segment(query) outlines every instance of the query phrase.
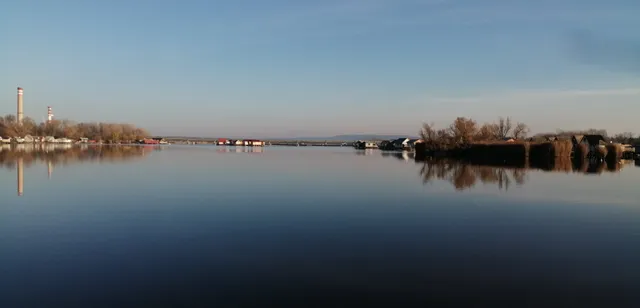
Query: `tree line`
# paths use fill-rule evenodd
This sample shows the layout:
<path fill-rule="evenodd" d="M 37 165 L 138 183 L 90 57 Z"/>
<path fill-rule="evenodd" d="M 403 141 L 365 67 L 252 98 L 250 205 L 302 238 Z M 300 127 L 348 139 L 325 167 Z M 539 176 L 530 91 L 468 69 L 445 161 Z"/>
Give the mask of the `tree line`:
<path fill-rule="evenodd" d="M 499 141 L 508 138 L 522 139 L 526 138 L 529 132 L 529 128 L 526 124 L 519 122 L 514 122 L 509 118 L 500 117 L 495 123 L 486 123 L 479 125 L 474 119 L 463 117 L 457 117 L 449 127 L 440 129 L 436 129 L 434 124 L 424 123 L 420 133 L 420 135 L 428 148 L 439 149 L 448 149 L 475 142 L 486 142 Z"/>
<path fill-rule="evenodd" d="M 38 123 L 31 118 L 27 117 L 23 118 L 22 124 L 19 124 L 15 115 L 7 115 L 0 118 L 0 136 L 5 137 L 23 137 L 27 135 L 36 136 L 52 136 L 58 138 L 78 139 L 82 137 L 88 138 L 93 140 L 112 141 L 130 141 L 137 140 L 149 137 L 151 135 L 146 130 L 135 126 L 131 124 L 121 123 L 78 123 L 68 120 L 53 120 L 49 122 Z"/>
<path fill-rule="evenodd" d="M 447 128 L 436 129 L 434 124 L 424 123 L 420 132 L 420 136 L 424 141 L 428 149 L 440 149 L 444 150 L 459 147 L 471 143 L 492 142 L 501 141 L 510 138 L 518 140 L 526 139 L 530 131 L 529 127 L 525 124 L 521 122 L 515 122 L 509 117 L 500 117 L 496 122 L 479 124 L 474 119 L 463 117 L 458 117 Z M 537 134 L 531 138 L 537 139 L 550 136 L 567 137 L 575 135 L 591 135 L 595 134 L 603 136 L 609 140 L 619 143 L 640 143 L 640 136 L 636 136 L 632 133 L 627 132 L 608 137 L 607 131 L 603 129 L 590 129 L 581 131 L 573 131 L 559 130 L 555 133 L 545 133 Z"/>

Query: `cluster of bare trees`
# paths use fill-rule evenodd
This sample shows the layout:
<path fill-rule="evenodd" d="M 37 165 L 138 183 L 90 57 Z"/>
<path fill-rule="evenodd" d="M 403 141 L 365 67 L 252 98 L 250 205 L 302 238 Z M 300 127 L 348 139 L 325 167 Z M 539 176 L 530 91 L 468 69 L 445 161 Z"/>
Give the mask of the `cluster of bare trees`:
<path fill-rule="evenodd" d="M 483 142 L 503 140 L 509 138 L 521 139 L 525 138 L 529 132 L 528 126 L 522 122 L 515 123 L 508 117 L 506 118 L 500 117 L 496 123 L 485 123 L 480 125 L 472 119 L 463 117 L 457 117 L 449 127 L 437 130 L 433 124 L 424 123 L 420 135 L 426 145 L 430 148 L 446 149 L 474 142 Z"/>
<path fill-rule="evenodd" d="M 77 123 L 67 120 L 54 120 L 50 122 L 37 123 L 32 119 L 28 117 L 24 118 L 22 124 L 18 123 L 14 115 L 7 115 L 0 118 L 0 136 L 7 137 L 23 137 L 27 135 L 36 136 L 52 136 L 58 138 L 63 137 L 73 139 L 84 137 L 95 140 L 110 141 L 137 140 L 149 137 L 149 133 L 145 130 L 130 124 L 108 123 Z"/>
<path fill-rule="evenodd" d="M 445 150 L 476 142 L 492 142 L 504 140 L 508 138 L 513 138 L 517 140 L 525 139 L 530 131 L 526 124 L 519 122 L 514 122 L 508 117 L 501 117 L 494 123 L 485 123 L 480 125 L 471 118 L 459 117 L 448 127 L 437 130 L 433 124 L 424 123 L 420 134 L 428 149 L 440 149 Z M 628 132 L 622 133 L 609 137 L 606 130 L 602 129 L 586 129 L 588 130 L 576 131 L 557 130 L 555 133 L 543 133 L 535 135 L 534 137 L 544 137 L 549 136 L 566 137 L 570 137 L 574 135 L 601 135 L 609 140 L 619 143 L 640 144 L 640 136 L 636 136 L 632 133 Z"/>

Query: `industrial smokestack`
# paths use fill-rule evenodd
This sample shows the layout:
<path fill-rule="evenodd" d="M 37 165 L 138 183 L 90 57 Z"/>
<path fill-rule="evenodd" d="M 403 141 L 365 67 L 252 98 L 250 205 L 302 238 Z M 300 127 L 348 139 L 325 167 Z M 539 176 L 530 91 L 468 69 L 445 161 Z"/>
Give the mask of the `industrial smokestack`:
<path fill-rule="evenodd" d="M 17 118 L 18 124 L 22 124 L 23 118 L 23 89 L 20 87 L 18 87 L 17 90 Z"/>
<path fill-rule="evenodd" d="M 52 121 L 54 116 L 52 112 L 52 107 L 50 106 L 48 106 L 48 114 L 47 118 L 49 123 Z"/>

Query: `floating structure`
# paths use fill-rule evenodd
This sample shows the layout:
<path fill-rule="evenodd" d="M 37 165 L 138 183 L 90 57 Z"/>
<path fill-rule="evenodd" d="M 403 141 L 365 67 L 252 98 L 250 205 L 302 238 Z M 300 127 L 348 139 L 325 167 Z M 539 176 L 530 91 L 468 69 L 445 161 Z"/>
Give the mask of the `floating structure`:
<path fill-rule="evenodd" d="M 377 144 L 377 148 L 381 150 L 390 151 L 413 151 L 416 144 L 423 141 L 419 139 L 413 139 L 406 137 L 402 137 L 404 138 L 400 138 L 389 140 L 384 140 Z"/>
<path fill-rule="evenodd" d="M 155 138 L 147 138 L 140 140 L 139 140 L 134 143 L 141 144 L 149 145 L 153 145 L 170 144 L 164 138 L 157 137 Z"/>
<path fill-rule="evenodd" d="M 256 139 L 243 139 L 245 140 L 239 139 L 235 140 L 224 138 L 218 138 L 216 141 L 216 145 L 221 146 L 265 146 L 266 144 L 264 141 Z"/>
<path fill-rule="evenodd" d="M 354 143 L 354 148 L 359 149 L 374 149 L 379 147 L 379 145 L 374 141 L 365 141 L 359 140 L 355 142 Z"/>

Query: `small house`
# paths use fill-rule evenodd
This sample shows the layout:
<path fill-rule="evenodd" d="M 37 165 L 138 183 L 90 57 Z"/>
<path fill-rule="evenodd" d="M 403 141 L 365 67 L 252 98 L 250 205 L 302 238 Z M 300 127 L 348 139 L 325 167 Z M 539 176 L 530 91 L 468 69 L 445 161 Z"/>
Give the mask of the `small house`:
<path fill-rule="evenodd" d="M 394 148 L 393 141 L 391 140 L 383 140 L 378 146 L 380 149 L 385 150 L 393 150 Z"/>
<path fill-rule="evenodd" d="M 227 145 L 231 142 L 226 138 L 218 138 L 216 142 L 217 145 Z"/>
<path fill-rule="evenodd" d="M 378 144 L 374 141 L 366 141 L 365 144 L 365 148 L 378 148 Z"/>
<path fill-rule="evenodd" d="M 250 139 L 246 139 L 245 141 L 244 139 L 244 146 L 264 146 L 264 142 L 259 140 Z"/>
<path fill-rule="evenodd" d="M 374 141 L 365 141 L 359 140 L 354 143 L 354 147 L 357 149 L 370 149 L 377 148 L 380 146 Z"/>
<path fill-rule="evenodd" d="M 404 146 L 404 149 L 413 149 L 415 148 L 415 144 L 420 142 L 422 140 L 420 139 L 409 139 Z"/>
<path fill-rule="evenodd" d="M 407 144 L 411 141 L 410 140 L 409 138 L 399 138 L 392 141 L 393 147 L 396 149 L 401 150 L 406 148 L 410 146 Z"/>
<path fill-rule="evenodd" d="M 235 140 L 234 145 L 238 146 L 242 146 L 243 144 L 243 140 Z"/>

